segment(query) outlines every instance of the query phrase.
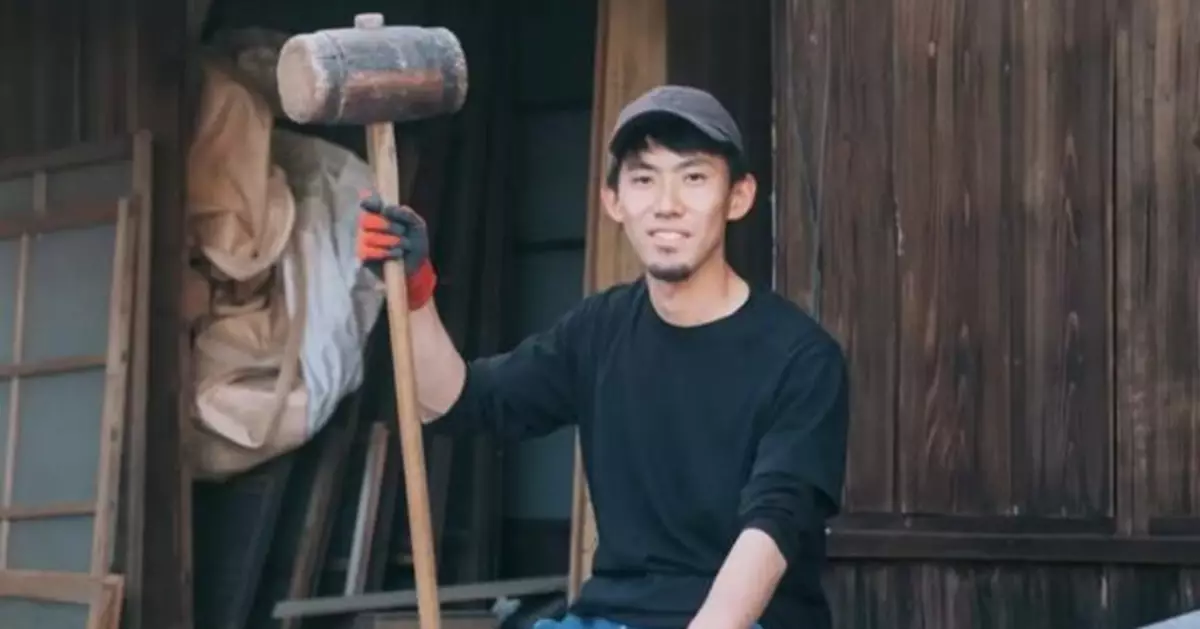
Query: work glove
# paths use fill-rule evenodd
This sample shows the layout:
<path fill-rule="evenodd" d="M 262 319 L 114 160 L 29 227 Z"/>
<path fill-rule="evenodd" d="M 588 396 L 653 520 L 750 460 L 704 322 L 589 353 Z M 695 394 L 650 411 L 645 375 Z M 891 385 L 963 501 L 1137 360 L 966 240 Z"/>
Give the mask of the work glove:
<path fill-rule="evenodd" d="M 362 264 L 379 278 L 383 278 L 383 263 L 387 260 L 396 260 L 402 263 L 407 279 L 407 293 L 410 310 L 420 309 L 432 298 L 436 284 L 436 275 L 429 257 L 430 247 L 426 225 L 422 218 L 410 208 L 386 203 L 376 192 L 362 194 L 357 231 L 357 255 Z"/>

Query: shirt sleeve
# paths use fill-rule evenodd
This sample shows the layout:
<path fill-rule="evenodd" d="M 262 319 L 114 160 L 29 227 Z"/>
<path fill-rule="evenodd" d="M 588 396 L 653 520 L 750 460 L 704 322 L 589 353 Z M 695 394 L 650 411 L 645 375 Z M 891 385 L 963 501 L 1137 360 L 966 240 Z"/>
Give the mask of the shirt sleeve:
<path fill-rule="evenodd" d="M 759 529 L 771 536 L 790 565 L 795 559 L 812 551 L 807 540 L 824 532 L 826 520 L 839 512 L 846 457 L 848 422 L 848 376 L 841 348 L 831 341 L 799 351 L 792 358 L 776 393 L 768 426 L 759 442 L 750 478 L 742 491 L 740 516 L 745 527 Z"/>
<path fill-rule="evenodd" d="M 483 430 L 505 439 L 524 439 L 545 435 L 576 421 L 578 409 L 579 356 L 588 340 L 586 333 L 587 303 L 582 303 L 561 318 L 550 328 L 527 338 L 510 351 L 468 361 L 463 391 L 447 413 L 430 423 L 430 431 L 436 434 L 460 434 Z"/>

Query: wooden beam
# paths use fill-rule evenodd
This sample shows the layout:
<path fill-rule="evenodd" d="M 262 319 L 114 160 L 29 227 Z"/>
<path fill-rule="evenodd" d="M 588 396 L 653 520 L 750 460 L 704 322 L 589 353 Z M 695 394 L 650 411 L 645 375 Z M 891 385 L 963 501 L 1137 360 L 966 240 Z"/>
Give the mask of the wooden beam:
<path fill-rule="evenodd" d="M 828 556 L 831 561 L 898 562 L 936 563 L 945 562 L 980 562 L 988 564 L 1008 563 L 1162 566 L 1195 568 L 1200 565 L 1200 555 L 1194 551 L 1200 538 L 1194 536 L 1170 538 L 1164 537 L 1134 537 L 1094 534 L 997 534 L 944 531 L 858 530 L 840 531 L 834 530 L 828 537 Z"/>
<path fill-rule="evenodd" d="M 597 292 L 614 284 L 634 279 L 641 271 L 640 263 L 617 224 L 606 217 L 600 204 L 600 193 L 607 164 L 607 138 L 622 107 L 645 91 L 665 81 L 667 72 L 667 0 L 599 0 L 595 62 L 595 84 L 593 102 L 584 289 L 585 293 Z M 568 599 L 577 597 L 582 582 L 590 574 L 597 533 L 583 469 L 581 453 L 577 442 L 575 458 Z"/>
<path fill-rule="evenodd" d="M 382 611 L 415 606 L 417 598 L 415 589 L 378 592 L 348 596 L 338 595 L 297 600 L 285 600 L 276 604 L 272 618 L 280 619 L 289 618 L 342 615 Z M 439 601 L 443 604 L 484 601 L 500 598 L 513 598 L 541 594 L 552 594 L 562 592 L 566 586 L 566 579 L 559 576 L 441 586 L 438 592 Z"/>

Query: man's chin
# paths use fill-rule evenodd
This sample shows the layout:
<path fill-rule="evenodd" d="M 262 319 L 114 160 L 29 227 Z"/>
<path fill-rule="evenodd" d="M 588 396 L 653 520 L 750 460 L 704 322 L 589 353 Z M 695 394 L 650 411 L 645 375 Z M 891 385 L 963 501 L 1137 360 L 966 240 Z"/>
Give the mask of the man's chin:
<path fill-rule="evenodd" d="M 657 280 L 669 283 L 680 283 L 689 279 L 692 275 L 694 270 L 686 266 L 650 266 L 647 270 L 649 276 Z"/>

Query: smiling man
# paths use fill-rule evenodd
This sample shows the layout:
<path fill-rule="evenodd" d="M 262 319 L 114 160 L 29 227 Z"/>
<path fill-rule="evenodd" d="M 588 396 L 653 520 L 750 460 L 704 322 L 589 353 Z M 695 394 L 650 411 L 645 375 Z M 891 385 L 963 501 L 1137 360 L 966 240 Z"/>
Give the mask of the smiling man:
<path fill-rule="evenodd" d="M 825 522 L 837 512 L 843 480 L 848 422 L 848 381 L 842 351 L 832 337 L 796 306 L 771 291 L 753 288 L 730 267 L 725 255 L 726 226 L 749 213 L 758 192 L 755 178 L 747 169 L 740 130 L 720 103 L 708 93 L 690 87 L 666 86 L 651 90 L 624 109 L 610 138 L 611 166 L 601 195 L 607 215 L 620 224 L 646 270 L 641 278 L 586 297 L 553 326 L 506 353 L 465 362 L 450 341 L 431 299 L 436 282 L 423 223 L 409 208 L 385 207 L 375 198 L 364 201 L 359 234 L 359 258 L 377 273 L 382 259 L 401 258 L 407 268 L 419 401 L 431 431 L 489 430 L 515 439 L 544 435 L 566 425 L 577 425 L 599 536 L 591 575 L 565 618 L 542 621 L 538 629 L 825 629 L 832 624 L 820 581 L 825 559 Z"/>

